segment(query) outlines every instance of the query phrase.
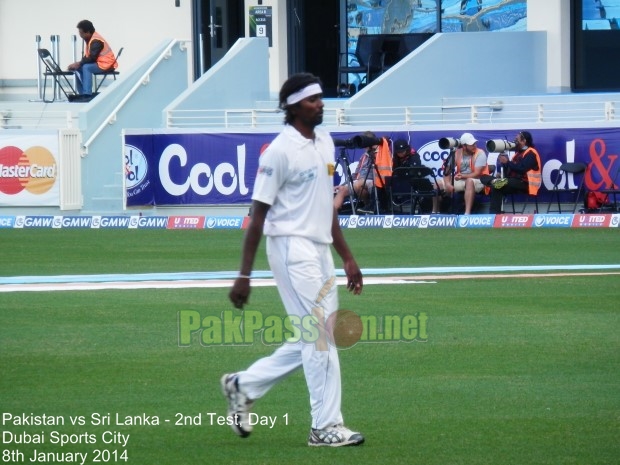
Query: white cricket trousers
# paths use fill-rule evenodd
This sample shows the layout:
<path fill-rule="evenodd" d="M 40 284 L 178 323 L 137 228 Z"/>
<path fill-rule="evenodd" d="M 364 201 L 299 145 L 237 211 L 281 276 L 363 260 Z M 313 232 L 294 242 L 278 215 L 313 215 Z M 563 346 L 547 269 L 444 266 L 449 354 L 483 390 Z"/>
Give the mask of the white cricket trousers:
<path fill-rule="evenodd" d="M 312 428 L 320 429 L 343 422 L 341 411 L 341 385 L 340 368 L 337 350 L 334 345 L 327 342 L 325 336 L 324 322 L 338 307 L 338 299 L 333 259 L 329 244 L 319 244 L 302 237 L 288 236 L 267 236 L 266 245 L 268 260 L 276 282 L 283 304 L 291 320 L 300 321 L 304 318 L 318 317 L 321 336 L 315 341 L 303 340 L 294 343 L 286 342 L 271 355 L 258 360 L 245 371 L 240 372 L 238 380 L 241 390 L 251 399 L 259 399 L 278 382 L 297 369 L 303 367 L 305 377 L 310 397 Z"/>

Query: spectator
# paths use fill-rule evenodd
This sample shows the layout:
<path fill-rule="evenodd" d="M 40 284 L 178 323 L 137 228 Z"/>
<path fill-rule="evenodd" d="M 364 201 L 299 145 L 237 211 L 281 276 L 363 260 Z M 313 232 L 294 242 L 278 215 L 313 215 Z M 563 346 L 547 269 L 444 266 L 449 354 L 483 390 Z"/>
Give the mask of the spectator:
<path fill-rule="evenodd" d="M 73 63 L 68 66 L 68 70 L 74 71 L 77 77 L 76 85 L 78 94 L 82 95 L 84 99 L 92 98 L 93 74 L 103 70 L 116 69 L 118 65 L 116 58 L 111 48 L 107 42 L 100 34 L 96 32 L 93 23 L 88 20 L 82 20 L 77 24 L 78 32 L 80 36 L 86 44 L 85 53 L 80 61 Z"/>

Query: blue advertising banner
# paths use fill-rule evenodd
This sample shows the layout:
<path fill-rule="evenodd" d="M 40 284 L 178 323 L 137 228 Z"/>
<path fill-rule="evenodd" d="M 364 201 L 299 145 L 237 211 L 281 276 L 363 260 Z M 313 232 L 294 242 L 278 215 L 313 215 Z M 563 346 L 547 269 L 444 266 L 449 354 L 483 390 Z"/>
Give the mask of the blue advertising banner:
<path fill-rule="evenodd" d="M 250 203 L 260 154 L 277 134 L 271 133 L 217 133 L 151 134 L 124 135 L 126 206 L 171 205 L 229 205 Z M 573 129 L 569 128 L 539 129 L 520 128 L 516 130 L 488 130 L 472 131 L 480 147 L 486 151 L 486 144 L 488 140 L 513 141 L 519 130 L 530 131 L 543 163 L 543 185 L 540 192 L 542 196 L 553 187 L 551 181 L 561 164 L 568 162 L 583 162 L 589 166 L 584 176 L 585 189 L 593 191 L 608 188 L 620 182 L 618 178 L 620 146 L 620 130 L 616 128 L 603 128 Z M 442 176 L 442 164 L 450 152 L 439 147 L 439 139 L 447 137 L 459 139 L 464 131 L 419 131 L 411 132 L 396 131 L 390 132 L 376 131 L 376 135 L 394 140 L 404 137 L 420 154 L 423 164 L 433 169 L 437 176 Z M 344 183 L 347 166 L 354 174 L 364 148 L 336 147 L 334 156 L 336 161 L 335 185 Z M 571 176 L 561 180 L 560 188 L 578 186 L 582 175 Z M 351 132 L 332 132 L 333 138 L 347 140 L 364 131 Z M 498 153 L 488 153 L 488 164 L 495 164 Z"/>
<path fill-rule="evenodd" d="M 524 214 L 468 215 L 344 215 L 337 218 L 342 229 L 411 229 L 500 228 L 620 228 L 620 213 L 600 213 L 583 214 Z M 179 229 L 247 229 L 250 220 L 248 216 L 144 216 L 139 215 L 125 216 L 0 216 L 0 228 L 26 229 L 30 228 L 53 229 Z"/>
<path fill-rule="evenodd" d="M 275 136 L 274 134 L 225 134 L 160 134 L 126 135 L 124 149 L 126 202 L 126 206 L 163 205 L 210 205 L 250 203 L 251 189 L 258 166 L 258 159 L 261 152 Z"/>

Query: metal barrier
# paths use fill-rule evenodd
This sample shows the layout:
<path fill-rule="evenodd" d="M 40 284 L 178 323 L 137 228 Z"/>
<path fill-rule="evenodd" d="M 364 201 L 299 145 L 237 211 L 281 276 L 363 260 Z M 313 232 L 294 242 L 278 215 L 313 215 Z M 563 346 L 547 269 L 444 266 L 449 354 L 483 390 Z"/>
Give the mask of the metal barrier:
<path fill-rule="evenodd" d="M 35 52 L 37 68 L 37 91 L 38 99 L 33 99 L 29 101 L 34 102 L 43 102 L 42 74 L 42 68 L 40 59 L 37 51 L 41 46 L 41 36 L 36 34 L 35 39 Z"/>
<path fill-rule="evenodd" d="M 506 103 L 500 102 L 435 106 L 377 107 L 344 108 L 329 102 L 324 109 L 324 124 L 330 126 L 403 126 L 496 123 L 525 124 L 560 123 L 615 122 L 615 108 L 620 105 L 620 100 L 607 100 L 603 97 L 600 99 L 580 102 L 569 98 L 561 102 L 535 103 Z M 166 115 L 166 128 L 230 128 L 245 127 L 254 128 L 279 125 L 284 117 L 276 110 L 277 104 L 274 100 L 273 110 L 257 109 L 169 110 Z M 501 113 L 501 119 L 497 116 Z"/>

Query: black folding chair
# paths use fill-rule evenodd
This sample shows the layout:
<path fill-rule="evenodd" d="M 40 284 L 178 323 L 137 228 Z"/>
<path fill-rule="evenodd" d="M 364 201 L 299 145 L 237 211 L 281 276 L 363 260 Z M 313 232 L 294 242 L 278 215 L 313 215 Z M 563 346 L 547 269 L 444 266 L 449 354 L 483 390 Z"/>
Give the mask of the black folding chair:
<path fill-rule="evenodd" d="M 424 213 L 421 208 L 423 207 L 422 203 L 426 200 L 432 200 L 432 198 L 438 196 L 439 189 L 434 171 L 430 168 L 425 166 L 414 166 L 409 168 L 410 172 L 410 178 L 413 190 L 413 201 L 411 210 L 411 214 L 415 214 L 417 209 L 419 214 Z"/>
<path fill-rule="evenodd" d="M 529 205 L 533 202 L 534 204 L 534 213 L 539 213 L 538 193 L 533 195 L 528 193 L 522 192 L 514 192 L 507 194 L 510 198 L 512 209 L 512 213 L 516 215 L 517 211 L 515 205 L 515 200 L 519 201 L 520 199 L 522 202 L 522 207 L 519 214 L 524 214 Z"/>
<path fill-rule="evenodd" d="M 393 215 L 396 209 L 400 213 L 404 213 L 403 207 L 406 207 L 410 211 L 413 200 L 413 188 L 410 181 L 409 172 L 407 168 L 397 168 L 393 170 L 391 177 L 386 175 L 385 179 L 386 187 L 389 194 L 391 212 Z"/>
<path fill-rule="evenodd" d="M 113 66 L 106 70 L 96 71 L 98 72 L 93 73 L 94 78 L 95 82 L 95 94 L 97 93 L 104 82 L 108 76 L 112 76 L 115 81 L 116 77 L 120 74 Z M 123 52 L 124 47 L 121 47 L 118 52 L 115 58 L 115 65 Z M 102 77 L 100 81 L 96 80 L 98 76 Z"/>
<path fill-rule="evenodd" d="M 74 71 L 63 71 L 51 55 L 47 49 L 41 48 L 37 50 L 39 57 L 45 66 L 43 90 L 43 101 L 47 103 L 55 102 L 57 90 L 59 88 L 69 101 L 74 101 L 78 98 L 78 94 L 69 80 L 67 76 L 74 76 Z M 46 100 L 46 95 L 47 81 L 48 77 L 52 77 L 54 81 L 53 88 L 53 96 L 52 100 Z"/>
<path fill-rule="evenodd" d="M 424 166 L 414 166 L 412 167 L 400 167 L 394 169 L 388 183 L 388 188 L 393 211 L 396 206 L 402 214 L 404 206 L 408 206 L 410 214 L 414 214 L 417 212 L 422 213 L 421 209 L 424 199 L 431 199 L 438 195 L 437 183 L 434 173 L 432 169 Z"/>
<path fill-rule="evenodd" d="M 612 179 L 612 183 L 609 188 L 601 189 L 600 192 L 607 195 L 610 203 L 609 204 L 613 211 L 620 211 L 620 206 L 618 202 L 618 197 L 620 194 L 620 186 L 617 181 L 618 176 L 620 173 L 620 165 Z M 613 197 L 613 204 L 611 201 L 610 196 Z"/>
<path fill-rule="evenodd" d="M 568 184 L 568 175 L 571 174 L 575 175 L 585 173 L 587 166 L 585 163 L 574 162 L 576 163 L 565 163 L 560 166 L 555 175 L 551 180 L 553 184 L 550 200 L 547 209 L 547 213 L 554 212 L 556 211 L 562 213 L 560 198 L 562 194 L 567 195 L 567 194 L 574 195 L 573 213 L 576 211 L 579 200 L 582 194 L 585 176 L 581 176 L 581 177 L 576 188 L 571 188 Z M 558 210 L 550 210 L 555 200 L 557 203 Z M 567 187 L 561 187 L 560 185 L 565 186 Z"/>

